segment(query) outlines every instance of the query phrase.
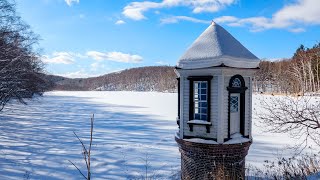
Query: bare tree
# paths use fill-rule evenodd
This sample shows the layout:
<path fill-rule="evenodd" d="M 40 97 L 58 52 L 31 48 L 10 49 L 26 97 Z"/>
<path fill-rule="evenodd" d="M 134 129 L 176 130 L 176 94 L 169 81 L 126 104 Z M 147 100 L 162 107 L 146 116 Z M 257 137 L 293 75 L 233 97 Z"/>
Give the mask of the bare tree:
<path fill-rule="evenodd" d="M 90 136 L 90 138 L 89 147 L 87 148 L 84 144 L 83 142 L 78 136 L 75 132 L 73 132 L 76 137 L 81 144 L 82 148 L 82 150 L 83 160 L 85 161 L 87 173 L 86 173 L 87 175 L 80 170 L 73 162 L 69 160 L 69 161 L 79 172 L 86 180 L 90 180 L 91 178 L 91 150 L 93 138 L 93 129 L 94 117 L 94 113 L 91 118 Z"/>
<path fill-rule="evenodd" d="M 257 114 L 259 118 L 265 125 L 266 130 L 276 133 L 289 133 L 292 137 L 301 140 L 297 142 L 296 148 L 304 148 L 308 145 L 309 141 L 313 141 L 315 143 L 320 146 L 320 102 L 318 97 L 302 96 L 297 97 L 285 96 L 286 97 L 281 96 L 277 97 L 269 97 L 268 99 L 264 98 L 261 102 L 261 107 L 264 109 Z"/>
<path fill-rule="evenodd" d="M 24 98 L 30 98 L 35 94 L 42 94 L 46 89 L 46 82 L 41 74 L 42 70 L 42 64 L 39 58 L 39 56 L 33 48 L 33 47 L 38 41 L 38 36 L 32 32 L 29 26 L 22 21 L 20 17 L 16 14 L 14 1 L 6 0 L 0 0 L 0 110 L 2 110 L 6 104 L 8 102 L 12 99 L 18 99 L 20 102 L 25 103 Z"/>
<path fill-rule="evenodd" d="M 317 173 L 320 171 L 320 164 L 319 153 L 317 154 L 305 154 L 291 157 L 287 158 L 283 157 L 278 157 L 276 161 L 271 161 L 265 160 L 262 168 L 256 167 L 249 165 L 246 169 L 246 179 L 255 180 L 299 180 L 316 179 L 320 179 L 320 174 Z"/>
<path fill-rule="evenodd" d="M 288 59 L 284 59 L 277 61 L 272 62 L 268 61 L 260 61 L 260 69 L 255 73 L 254 82 L 254 90 L 259 92 L 280 93 L 291 94 L 293 93 L 302 95 L 306 93 L 320 92 L 320 43 L 309 49 L 302 45 L 297 49 L 292 58 Z"/>

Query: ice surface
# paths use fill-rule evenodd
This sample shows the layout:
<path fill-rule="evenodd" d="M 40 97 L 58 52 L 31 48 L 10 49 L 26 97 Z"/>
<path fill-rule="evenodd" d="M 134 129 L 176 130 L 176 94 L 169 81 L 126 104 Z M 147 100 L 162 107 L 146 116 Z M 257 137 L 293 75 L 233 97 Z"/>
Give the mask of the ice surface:
<path fill-rule="evenodd" d="M 148 171 L 150 175 L 163 175 L 165 180 L 180 168 L 180 155 L 174 137 L 177 130 L 176 120 L 177 112 L 177 94 L 173 93 L 139 92 L 54 92 L 46 93 L 42 98 L 29 102 L 28 106 L 13 103 L 1 112 L 0 121 L 0 179 L 22 179 L 28 177 L 32 179 L 82 179 L 77 171 L 67 160 L 72 161 L 84 170 L 84 164 L 81 153 L 81 146 L 73 134 L 73 130 L 88 144 L 91 113 L 95 114 L 93 147 L 92 152 L 92 179 L 109 179 L 119 180 L 135 176 L 144 176 L 146 159 L 150 165 Z M 296 140 L 292 139 L 287 135 L 272 134 L 263 132 L 264 128 L 257 121 L 254 116 L 253 141 L 245 163 L 261 166 L 264 160 L 276 160 L 278 153 L 287 157 L 291 155 L 290 151 L 283 149 L 289 144 L 293 144 Z M 259 98 L 264 97 L 255 95 L 253 99 L 253 105 L 258 111 Z"/>
<path fill-rule="evenodd" d="M 93 148 L 92 153 L 92 179 L 120 180 L 129 177 L 144 175 L 146 157 L 150 166 L 148 172 L 151 177 L 152 174 L 169 176 L 179 168 L 179 153 L 174 140 L 174 135 L 177 130 L 175 115 L 177 105 L 176 94 L 153 93 L 117 92 L 53 92 L 45 94 L 43 98 L 31 102 L 26 106 L 20 104 L 12 106 L 10 105 L 1 113 L 0 122 L 0 179 L 22 179 L 28 175 L 32 179 L 83 179 L 68 160 L 74 161 L 81 169 L 85 169 L 81 153 L 81 146 L 73 134 L 74 130 L 87 144 L 90 132 L 90 114 L 95 113 Z"/>

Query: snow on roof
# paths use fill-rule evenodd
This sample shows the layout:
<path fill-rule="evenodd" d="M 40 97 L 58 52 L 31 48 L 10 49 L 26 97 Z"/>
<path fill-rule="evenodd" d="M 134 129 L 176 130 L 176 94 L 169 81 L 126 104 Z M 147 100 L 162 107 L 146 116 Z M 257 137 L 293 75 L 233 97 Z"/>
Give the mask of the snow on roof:
<path fill-rule="evenodd" d="M 222 27 L 216 23 L 212 22 L 210 26 L 202 33 L 180 59 L 177 64 L 178 67 L 184 69 L 190 69 L 203 68 L 223 65 L 231 67 L 240 68 L 258 68 L 260 60 L 246 48 L 228 32 Z"/>

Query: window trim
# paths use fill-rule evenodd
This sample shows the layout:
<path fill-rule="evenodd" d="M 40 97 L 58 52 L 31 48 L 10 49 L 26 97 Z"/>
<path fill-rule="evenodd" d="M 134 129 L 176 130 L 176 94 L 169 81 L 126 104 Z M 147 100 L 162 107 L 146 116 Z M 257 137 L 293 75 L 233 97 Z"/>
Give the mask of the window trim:
<path fill-rule="evenodd" d="M 194 81 L 207 81 L 207 118 L 206 122 L 211 122 L 210 117 L 211 119 L 211 81 L 213 77 L 214 76 L 190 76 L 187 78 L 189 81 L 190 86 L 189 93 L 189 122 L 195 121 L 194 120 Z M 206 127 L 207 133 L 210 133 L 210 126 L 213 124 L 209 123 L 199 124 L 197 122 L 197 125 L 205 125 Z M 193 131 L 193 127 L 194 123 L 188 123 L 190 128 L 190 131 Z"/>

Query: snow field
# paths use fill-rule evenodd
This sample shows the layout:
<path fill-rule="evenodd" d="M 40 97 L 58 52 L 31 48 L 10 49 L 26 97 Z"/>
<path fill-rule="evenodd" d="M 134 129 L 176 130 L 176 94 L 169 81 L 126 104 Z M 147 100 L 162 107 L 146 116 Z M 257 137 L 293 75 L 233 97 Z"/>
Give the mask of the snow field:
<path fill-rule="evenodd" d="M 146 176 L 145 172 L 147 167 L 148 176 L 157 176 L 166 180 L 180 169 L 180 154 L 173 136 L 178 129 L 175 121 L 177 113 L 177 94 L 171 93 L 141 92 L 68 92 L 58 91 L 47 93 L 42 97 L 29 102 L 27 106 L 20 104 L 13 103 L 1 112 L 0 121 L 0 179 L 78 179 L 83 178 L 68 160 L 74 162 L 80 169 L 85 170 L 85 166 L 81 153 L 81 145 L 73 134 L 74 130 L 86 145 L 89 141 L 91 114 L 95 114 L 92 154 L 92 179 L 123 179 Z M 253 137 L 254 141 L 247 157 L 247 164 L 261 166 L 264 160 L 276 160 L 277 155 L 290 156 L 290 151 L 284 150 L 285 146 L 296 142 L 287 135 L 265 133 L 263 127 L 254 117 Z M 254 95 L 253 105 L 259 112 L 259 98 L 264 98 L 268 96 Z"/>

